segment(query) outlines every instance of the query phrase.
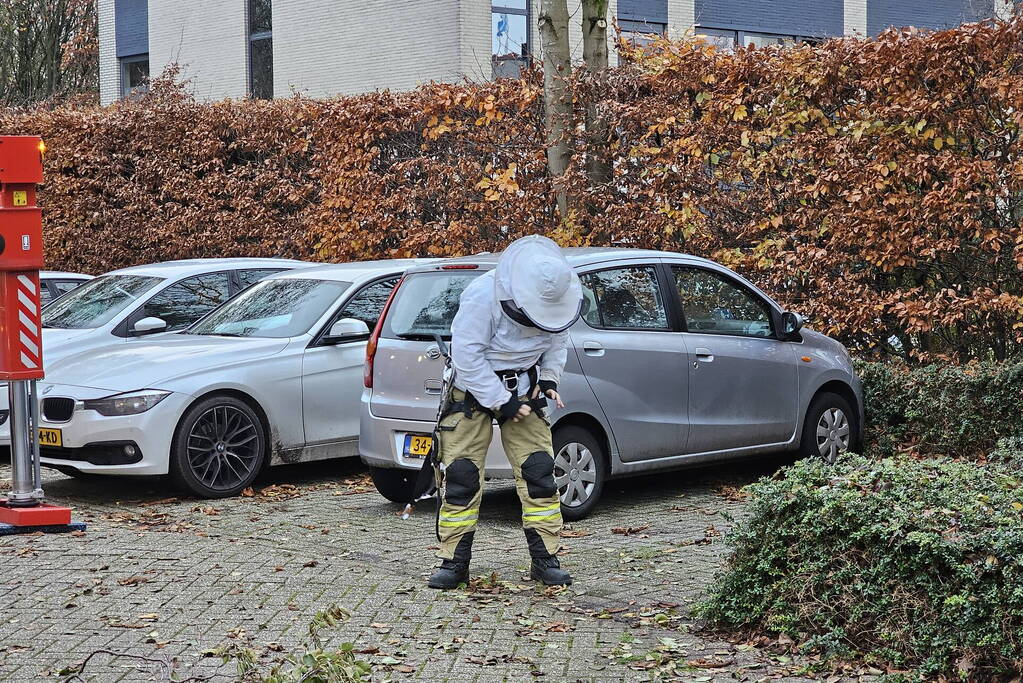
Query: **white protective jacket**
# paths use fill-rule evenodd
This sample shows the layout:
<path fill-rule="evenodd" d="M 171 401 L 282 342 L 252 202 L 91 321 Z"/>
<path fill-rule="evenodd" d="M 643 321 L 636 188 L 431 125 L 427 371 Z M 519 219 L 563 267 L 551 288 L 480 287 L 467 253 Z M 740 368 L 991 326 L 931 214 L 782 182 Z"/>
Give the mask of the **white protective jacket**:
<path fill-rule="evenodd" d="M 483 407 L 495 410 L 514 398 L 494 372 L 500 370 L 527 370 L 539 363 L 539 379 L 559 383 L 567 360 L 568 332 L 551 333 L 517 324 L 504 314 L 500 301 L 510 299 L 506 285 L 502 285 L 503 273 L 499 276 L 498 269 L 480 276 L 465 289 L 460 298 L 460 304 L 451 326 L 452 337 L 451 354 L 455 372 L 454 387 L 470 392 Z M 519 375 L 520 393 L 524 393 L 529 385 L 526 375 Z"/>

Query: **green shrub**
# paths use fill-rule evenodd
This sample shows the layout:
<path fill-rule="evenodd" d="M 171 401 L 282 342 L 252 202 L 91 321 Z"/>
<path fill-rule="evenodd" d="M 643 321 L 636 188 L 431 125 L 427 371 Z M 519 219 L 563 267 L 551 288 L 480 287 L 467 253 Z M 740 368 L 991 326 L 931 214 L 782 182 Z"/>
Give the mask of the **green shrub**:
<path fill-rule="evenodd" d="M 832 467 L 810 459 L 750 486 L 749 514 L 728 536 L 734 552 L 723 574 L 718 577 L 707 600 L 696 611 L 719 627 L 786 633 L 808 649 L 833 657 L 865 659 L 880 665 L 914 669 L 924 676 L 949 675 L 984 680 L 1023 670 L 1023 492 L 1018 468 L 995 463 L 985 466 L 943 459 L 918 460 L 902 456 L 879 461 L 852 455 Z"/>
<path fill-rule="evenodd" d="M 1023 470 L 1023 437 L 1010 437 L 1008 438 L 1000 439 L 995 448 L 988 456 L 989 461 L 996 462 L 1016 467 Z"/>
<path fill-rule="evenodd" d="M 978 458 L 986 456 L 1000 438 L 1023 435 L 1023 423 L 1020 419 L 1020 408 L 1023 403 L 1023 363 L 992 363 L 957 366 L 930 365 L 911 369 L 899 364 L 864 362 L 856 365 L 863 384 L 865 409 L 865 452 L 872 457 L 910 448 L 916 453 Z"/>

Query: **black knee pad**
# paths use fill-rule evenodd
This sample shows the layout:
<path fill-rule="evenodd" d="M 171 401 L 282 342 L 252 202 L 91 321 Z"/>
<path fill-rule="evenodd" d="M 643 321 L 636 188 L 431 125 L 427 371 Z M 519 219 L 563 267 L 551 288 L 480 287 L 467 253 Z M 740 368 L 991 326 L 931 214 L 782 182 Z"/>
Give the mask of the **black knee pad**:
<path fill-rule="evenodd" d="M 523 462 L 521 469 L 523 478 L 526 483 L 528 493 L 531 498 L 538 499 L 552 497 L 556 492 L 556 487 L 554 479 L 554 462 L 550 454 L 546 452 L 534 452 Z"/>
<path fill-rule="evenodd" d="M 451 463 L 445 470 L 445 502 L 453 505 L 464 506 L 470 503 L 480 488 L 480 473 L 478 467 L 467 458 L 460 458 Z"/>

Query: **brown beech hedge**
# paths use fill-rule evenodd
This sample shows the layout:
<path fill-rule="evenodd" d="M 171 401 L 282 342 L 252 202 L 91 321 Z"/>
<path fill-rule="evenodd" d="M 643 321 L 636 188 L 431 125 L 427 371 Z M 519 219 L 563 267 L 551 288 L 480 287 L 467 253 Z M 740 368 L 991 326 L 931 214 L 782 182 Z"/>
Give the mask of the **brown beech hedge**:
<path fill-rule="evenodd" d="M 970 25 L 939 33 L 889 32 L 872 41 L 836 40 L 814 47 L 743 49 L 731 55 L 700 43 L 666 42 L 631 56 L 604 80 L 575 82 L 580 121 L 585 101 L 596 101 L 613 137 L 604 141 L 573 140 L 577 155 L 563 183 L 571 195 L 571 214 L 563 221 L 554 208 L 556 188 L 545 171 L 541 83 L 537 77 L 483 84 L 427 85 L 415 91 L 319 100 L 197 102 L 167 82 L 157 82 L 148 96 L 106 108 L 0 111 L 0 133 L 42 133 L 49 145 L 44 193 L 50 266 L 98 273 L 125 265 L 187 256 L 282 255 L 330 261 L 411 255 L 452 255 L 495 249 L 524 233 L 545 232 L 567 245 L 626 245 L 680 250 L 717 259 L 744 273 L 791 307 L 808 315 L 813 326 L 871 354 L 958 361 L 1019 358 L 1023 347 L 1023 264 L 1021 126 L 1023 122 L 1023 23 Z M 611 156 L 614 177 L 593 186 L 585 176 L 585 154 L 594 150 Z"/>

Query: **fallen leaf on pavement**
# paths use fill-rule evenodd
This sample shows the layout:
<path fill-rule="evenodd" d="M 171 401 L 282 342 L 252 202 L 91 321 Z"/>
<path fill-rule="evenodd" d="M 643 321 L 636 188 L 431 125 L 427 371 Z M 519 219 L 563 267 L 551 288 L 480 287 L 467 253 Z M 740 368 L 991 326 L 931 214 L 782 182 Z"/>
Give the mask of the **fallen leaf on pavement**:
<path fill-rule="evenodd" d="M 591 535 L 592 532 L 585 530 L 564 529 L 559 533 L 560 537 L 568 538 L 583 537 Z"/>
<path fill-rule="evenodd" d="M 151 581 L 148 577 L 140 575 L 134 575 L 122 579 L 118 579 L 117 584 L 124 586 L 132 586 L 137 585 L 141 583 L 145 583 Z"/>

